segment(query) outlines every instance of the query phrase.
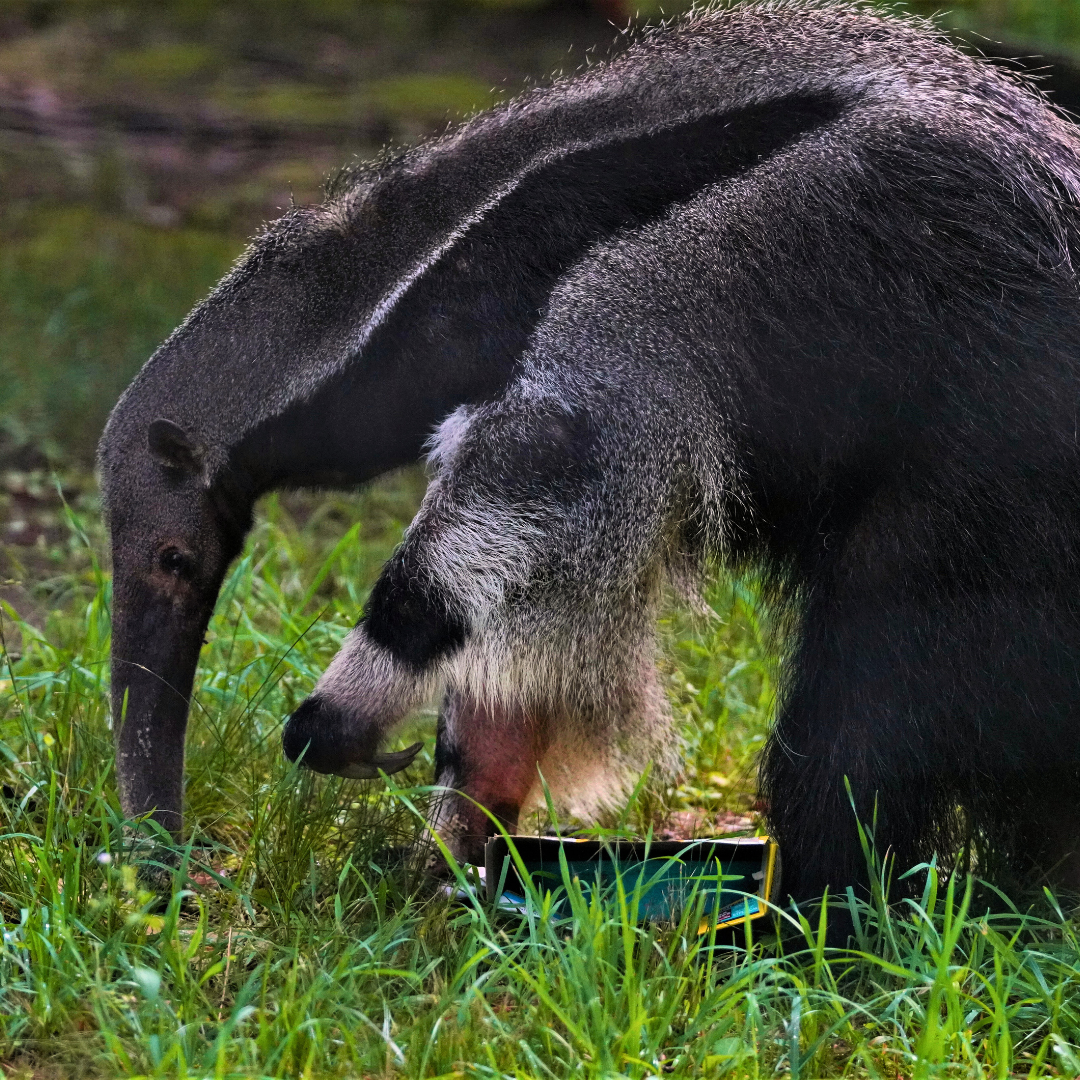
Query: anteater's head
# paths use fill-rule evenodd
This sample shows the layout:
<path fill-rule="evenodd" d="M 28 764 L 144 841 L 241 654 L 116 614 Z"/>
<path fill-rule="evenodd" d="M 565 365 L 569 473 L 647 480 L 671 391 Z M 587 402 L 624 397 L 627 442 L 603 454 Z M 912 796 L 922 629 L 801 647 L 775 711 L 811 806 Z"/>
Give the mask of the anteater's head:
<path fill-rule="evenodd" d="M 113 576 L 112 639 L 112 711 L 122 805 L 127 816 L 136 816 L 152 810 L 159 823 L 177 833 L 181 825 L 184 733 L 196 663 L 223 576 L 249 525 L 251 500 L 238 487 L 210 480 L 206 449 L 195 431 L 161 415 L 147 422 L 127 423 L 119 415 L 102 442 L 100 457 L 105 506 L 112 539 Z"/>
<path fill-rule="evenodd" d="M 128 816 L 152 811 L 163 826 L 180 830 L 184 733 L 196 664 L 220 585 L 250 526 L 252 505 L 259 494 L 283 480 L 319 481 L 322 460 L 340 457 L 328 433 L 335 425 L 300 377 L 347 355 L 357 293 L 343 288 L 343 279 L 362 280 L 360 245 L 338 226 L 329 206 L 293 211 L 273 226 L 215 291 L 154 354 L 113 411 L 99 447 L 99 468 L 113 556 L 112 702 L 121 802 Z"/>

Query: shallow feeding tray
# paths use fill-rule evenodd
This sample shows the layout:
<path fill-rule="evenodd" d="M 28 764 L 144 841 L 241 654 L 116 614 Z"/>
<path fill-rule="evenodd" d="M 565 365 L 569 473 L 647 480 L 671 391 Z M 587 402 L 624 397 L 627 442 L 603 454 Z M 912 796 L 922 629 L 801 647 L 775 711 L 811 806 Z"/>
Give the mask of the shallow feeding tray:
<path fill-rule="evenodd" d="M 613 895 L 616 875 L 620 873 L 628 904 L 641 880 L 637 914 L 640 921 L 676 919 L 695 893 L 705 899 L 701 933 L 713 927 L 730 928 L 765 916 L 779 889 L 780 865 L 778 846 L 768 837 L 738 837 L 693 841 L 633 842 L 523 836 L 510 837 L 528 877 L 540 894 L 559 891 L 565 883 L 559 855 L 564 856 L 570 880 L 577 879 L 587 899 L 596 887 Z M 505 908 L 525 910 L 527 891 L 504 836 L 495 836 L 486 843 L 484 877 L 488 899 Z"/>

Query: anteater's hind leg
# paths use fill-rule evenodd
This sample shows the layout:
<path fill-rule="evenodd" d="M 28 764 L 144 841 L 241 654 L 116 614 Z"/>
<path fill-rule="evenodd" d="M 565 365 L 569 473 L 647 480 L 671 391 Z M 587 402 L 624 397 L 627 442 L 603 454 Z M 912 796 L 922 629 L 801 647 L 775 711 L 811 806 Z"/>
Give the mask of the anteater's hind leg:
<path fill-rule="evenodd" d="M 449 790 L 439 796 L 430 821 L 457 861 L 483 864 L 485 841 L 498 830 L 487 810 L 511 833 L 517 830 L 520 811 L 539 786 L 538 766 L 551 743 L 551 724 L 543 717 L 516 705 L 482 703 L 466 693 L 451 690 L 446 696 L 440 716 L 436 747 L 436 784 Z M 433 869 L 440 860 L 433 858 Z"/>

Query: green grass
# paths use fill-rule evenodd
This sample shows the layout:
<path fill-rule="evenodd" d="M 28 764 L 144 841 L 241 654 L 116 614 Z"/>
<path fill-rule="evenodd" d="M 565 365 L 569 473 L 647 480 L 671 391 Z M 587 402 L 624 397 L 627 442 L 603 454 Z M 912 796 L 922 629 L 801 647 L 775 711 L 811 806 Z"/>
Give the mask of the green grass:
<path fill-rule="evenodd" d="M 528 1076 L 998 1076 L 1075 1075 L 1080 1068 L 1080 946 L 1072 923 L 1047 900 L 1037 914 L 974 902 L 968 881 L 922 869 L 922 899 L 887 905 L 885 881 L 871 904 L 839 897 L 858 916 L 859 948 L 845 954 L 825 949 L 823 923 L 786 914 L 783 945 L 759 922 L 758 939 L 727 944 L 699 934 L 693 909 L 672 925 L 637 926 L 632 895 L 586 900 L 573 881 L 565 882 L 571 914 L 556 919 L 546 897 L 534 896 L 530 918 L 500 916 L 482 903 L 451 902 L 384 851 L 416 837 L 431 767 L 432 715 L 420 714 L 412 723 L 428 750 L 397 788 L 296 774 L 277 749 L 281 720 L 310 687 L 362 607 L 365 591 L 417 504 L 423 477 L 411 471 L 383 481 L 356 499 L 297 497 L 268 499 L 247 549 L 226 582 L 204 653 L 189 742 L 189 820 L 193 832 L 164 905 L 136 873 L 135 860 L 147 854 L 125 830 L 116 804 L 106 706 L 109 581 L 101 569 L 103 534 L 92 509 L 67 511 L 72 545 L 83 553 L 33 589 L 48 620 L 36 629 L 5 613 L 6 667 L 0 693 L 3 798 L 0 803 L 0 1061 L 16 1076 Z M 720 583 L 709 596 L 716 615 L 666 621 L 672 701 L 686 725 L 687 767 L 680 784 L 654 783 L 627 817 L 643 833 L 670 809 L 746 805 L 753 792 L 750 768 L 772 705 L 769 654 L 751 585 Z"/>

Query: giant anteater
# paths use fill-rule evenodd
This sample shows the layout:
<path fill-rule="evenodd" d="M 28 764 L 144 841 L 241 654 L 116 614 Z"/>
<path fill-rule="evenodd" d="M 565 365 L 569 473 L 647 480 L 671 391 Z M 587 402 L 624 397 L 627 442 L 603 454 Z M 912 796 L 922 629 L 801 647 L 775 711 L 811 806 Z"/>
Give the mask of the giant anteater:
<path fill-rule="evenodd" d="M 1076 131 L 1026 85 L 955 49 L 926 25 L 836 3 L 767 3 L 703 12 L 647 34 L 611 61 L 528 93 L 415 148 L 345 175 L 321 205 L 294 208 L 278 221 L 149 361 L 114 410 L 99 451 L 115 564 L 113 696 L 123 808 L 180 829 L 185 718 L 200 644 L 226 567 L 239 551 L 258 494 L 283 485 L 354 485 L 427 452 L 435 473 L 423 505 L 338 656 L 284 730 L 285 752 L 317 770 L 363 777 L 406 764 L 412 752 L 380 755 L 379 746 L 409 709 L 442 688 L 436 780 L 479 801 L 509 825 L 537 791 L 537 764 L 557 795 L 583 813 L 617 797 L 646 760 L 672 760 L 670 712 L 656 674 L 654 620 L 667 586 L 691 584 L 714 562 L 763 574 L 789 627 L 778 716 L 761 771 L 792 894 L 808 897 L 865 875 L 845 778 L 861 815 L 878 814 L 878 843 L 907 864 L 975 833 L 1025 865 L 1056 866 L 1067 883 L 1080 880 L 1080 304 L 1080 144 Z M 455 854 L 475 859 L 489 823 L 466 797 L 447 796 L 435 819 Z"/>

